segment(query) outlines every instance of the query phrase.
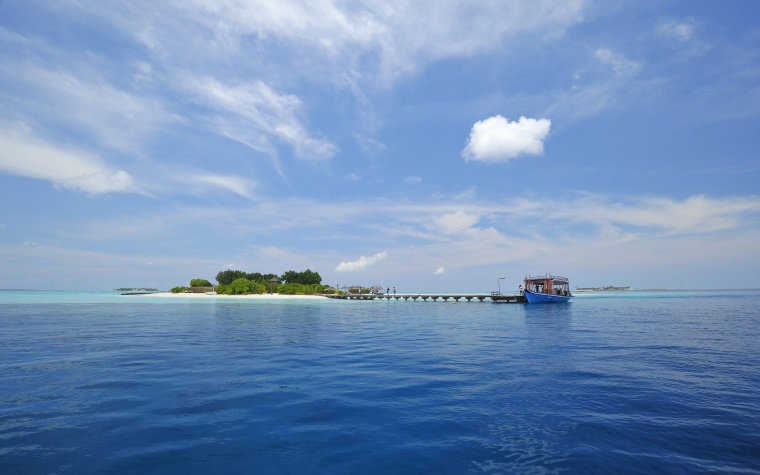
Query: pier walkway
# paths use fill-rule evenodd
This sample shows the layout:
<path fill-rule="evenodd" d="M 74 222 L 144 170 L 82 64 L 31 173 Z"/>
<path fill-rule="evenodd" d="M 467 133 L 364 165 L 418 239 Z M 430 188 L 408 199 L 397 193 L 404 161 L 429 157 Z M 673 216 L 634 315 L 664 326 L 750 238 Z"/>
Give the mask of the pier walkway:
<path fill-rule="evenodd" d="M 507 295 L 497 292 L 493 292 L 489 294 L 387 294 L 357 294 L 335 295 L 325 295 L 329 298 L 345 300 L 382 300 L 427 301 L 429 300 L 434 302 L 440 300 L 446 302 L 450 300 L 457 302 L 463 299 L 469 302 L 474 300 L 480 302 L 489 301 L 493 303 L 526 303 L 524 295 Z"/>

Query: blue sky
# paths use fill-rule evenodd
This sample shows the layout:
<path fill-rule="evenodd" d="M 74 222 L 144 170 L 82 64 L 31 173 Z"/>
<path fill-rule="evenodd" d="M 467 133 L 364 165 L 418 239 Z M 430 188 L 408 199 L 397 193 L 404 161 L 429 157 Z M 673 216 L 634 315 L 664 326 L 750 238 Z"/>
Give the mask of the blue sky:
<path fill-rule="evenodd" d="M 128 2 L 7 0 L 0 3 L 0 249 L 0 288 L 103 290 L 124 286 L 172 287 L 228 268 L 265 273 L 312 268 L 330 285 L 379 284 L 405 291 L 480 292 L 517 287 L 525 273 L 568 275 L 573 286 L 606 285 L 681 288 L 760 288 L 760 3 L 753 1 L 437 1 L 134 1 Z"/>

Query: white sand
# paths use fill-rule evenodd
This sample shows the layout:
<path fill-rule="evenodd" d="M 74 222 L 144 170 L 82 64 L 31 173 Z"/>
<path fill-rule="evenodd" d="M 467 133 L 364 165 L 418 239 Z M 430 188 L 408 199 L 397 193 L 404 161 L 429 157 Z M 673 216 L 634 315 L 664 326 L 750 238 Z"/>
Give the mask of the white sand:
<path fill-rule="evenodd" d="M 319 295 L 299 295 L 263 294 L 237 295 L 210 294 L 200 293 L 181 293 L 159 292 L 154 293 L 139 295 L 141 297 L 176 298 L 211 299 L 268 299 L 297 300 L 309 299 L 313 300 L 318 299 L 327 299 L 327 297 Z"/>

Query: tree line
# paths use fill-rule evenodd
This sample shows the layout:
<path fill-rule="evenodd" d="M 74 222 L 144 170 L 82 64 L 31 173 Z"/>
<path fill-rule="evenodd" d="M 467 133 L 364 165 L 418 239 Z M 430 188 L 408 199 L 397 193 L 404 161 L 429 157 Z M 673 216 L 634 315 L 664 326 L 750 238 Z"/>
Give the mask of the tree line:
<path fill-rule="evenodd" d="M 326 286 L 321 284 L 321 277 L 318 272 L 308 269 L 300 272 L 290 270 L 279 276 L 275 274 L 249 273 L 239 270 L 221 270 L 216 276 L 217 285 L 215 286 L 205 279 L 196 278 L 190 280 L 190 287 L 198 287 L 214 288 L 218 294 L 236 295 L 259 294 L 274 292 L 282 294 L 309 294 L 324 293 Z M 188 292 L 191 288 L 182 286 L 178 286 L 170 290 L 174 293 Z"/>

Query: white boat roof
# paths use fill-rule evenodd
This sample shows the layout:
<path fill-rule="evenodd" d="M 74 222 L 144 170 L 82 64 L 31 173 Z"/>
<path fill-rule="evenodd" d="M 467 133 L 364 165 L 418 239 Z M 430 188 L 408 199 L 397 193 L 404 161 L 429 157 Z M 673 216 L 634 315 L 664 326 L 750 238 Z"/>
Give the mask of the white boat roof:
<path fill-rule="evenodd" d="M 536 282 L 540 281 L 551 280 L 555 282 L 569 283 L 569 279 L 565 277 L 547 274 L 543 276 L 530 276 L 530 275 L 526 277 L 526 281 L 536 281 Z"/>

